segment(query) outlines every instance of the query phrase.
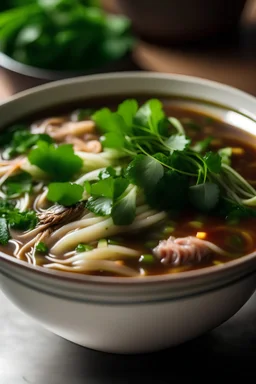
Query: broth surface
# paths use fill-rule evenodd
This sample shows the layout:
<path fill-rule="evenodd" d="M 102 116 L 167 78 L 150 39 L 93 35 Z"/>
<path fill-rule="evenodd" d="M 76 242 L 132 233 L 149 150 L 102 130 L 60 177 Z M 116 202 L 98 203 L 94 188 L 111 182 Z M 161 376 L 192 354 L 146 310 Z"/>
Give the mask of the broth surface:
<path fill-rule="evenodd" d="M 213 266 L 220 266 L 225 263 L 255 251 L 256 247 L 256 238 L 254 229 L 256 225 L 256 216 L 240 220 L 228 220 L 224 217 L 201 213 L 190 208 L 183 212 L 173 210 L 169 211 L 167 217 L 155 225 L 138 232 L 137 230 L 108 236 L 103 240 L 112 245 L 120 245 L 138 251 L 139 257 L 115 258 L 115 263 L 133 269 L 140 276 L 174 273 Z M 186 133 L 192 140 L 192 144 L 211 136 L 212 140 L 207 149 L 209 151 L 216 151 L 226 147 L 233 148 L 232 157 L 232 167 L 244 177 L 254 188 L 256 184 L 255 172 L 256 168 L 256 141 L 255 137 L 206 114 L 176 106 L 167 100 L 163 100 L 164 109 L 167 116 L 176 117 L 184 126 Z M 167 265 L 154 255 L 153 250 L 158 244 L 160 240 L 168 239 L 169 235 L 178 238 L 192 236 L 209 241 L 229 253 L 229 257 L 212 253 L 199 263 L 189 263 L 179 266 L 173 266 Z M 49 250 L 47 253 L 34 252 L 30 243 L 35 237 L 33 230 L 27 232 L 11 229 L 12 238 L 6 246 L 0 246 L 1 251 L 40 266 L 46 266 L 53 263 L 56 258 L 64 260 L 79 254 L 75 247 L 57 255 L 51 252 L 51 247 L 60 240 L 62 236 L 52 239 L 48 232 L 45 242 Z M 97 131 L 86 133 L 82 131 L 76 134 L 77 141 L 68 133 L 63 136 L 58 137 L 58 130 L 53 140 L 57 143 L 71 143 L 78 148 L 84 142 L 98 141 L 99 135 Z M 71 111 L 71 113 L 53 114 L 47 119 L 52 117 L 60 120 L 56 120 L 53 126 L 77 119 L 77 112 Z M 44 133 L 45 118 L 43 115 L 30 123 L 30 129 L 32 133 Z M 37 185 L 38 193 L 34 190 L 29 196 L 29 200 L 26 209 L 33 209 L 38 198 L 44 193 L 45 187 Z M 96 270 L 87 270 L 81 273 L 106 276 L 119 275 L 117 273 L 100 269 Z M 110 100 L 109 103 L 100 101 L 93 105 L 116 108 L 117 103 Z M 45 199 L 39 213 L 53 205 Z M 88 244 L 94 248 L 98 246 L 98 239 Z M 86 103 L 82 108 L 89 108 L 91 103 Z M 18 255 L 18 251 L 24 246 L 24 252 Z M 78 217 L 76 231 L 80 228 Z M 75 267 L 72 272 L 80 273 Z M 55 230 L 63 227 L 56 225 Z"/>

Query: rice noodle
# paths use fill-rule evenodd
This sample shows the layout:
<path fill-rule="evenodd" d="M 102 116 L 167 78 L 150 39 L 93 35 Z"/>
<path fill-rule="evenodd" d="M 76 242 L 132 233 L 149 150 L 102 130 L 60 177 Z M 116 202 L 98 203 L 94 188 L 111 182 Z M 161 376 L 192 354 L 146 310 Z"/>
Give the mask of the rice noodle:
<path fill-rule="evenodd" d="M 19 163 L 14 163 L 16 164 L 8 167 L 6 168 L 8 168 L 4 173 L 0 180 L 0 186 L 13 174 L 19 169 L 20 165 Z M 4 166 L 3 168 L 5 168 Z M 2 169 L 1 170 L 2 172 Z"/>
<path fill-rule="evenodd" d="M 66 259 L 58 259 L 51 257 L 47 257 L 47 259 L 53 262 L 57 262 L 61 264 L 77 264 L 79 262 L 86 260 L 118 260 L 118 259 L 140 257 L 140 252 L 130 248 L 122 246 L 116 245 L 107 245 L 107 246 L 96 248 L 90 251 L 80 253 L 76 255 Z"/>
<path fill-rule="evenodd" d="M 101 168 L 87 173 L 85 174 L 74 182 L 77 184 L 82 184 L 86 181 L 98 180 L 99 174 L 99 173 L 105 169 L 106 168 Z"/>
<path fill-rule="evenodd" d="M 167 216 L 166 212 L 160 212 L 140 220 L 135 219 L 132 225 L 126 226 L 118 226 L 114 225 L 112 218 L 104 219 L 100 222 L 91 226 L 77 230 L 73 232 L 70 232 L 58 241 L 54 245 L 51 249 L 51 254 L 57 254 L 64 253 L 70 250 L 80 243 L 90 243 L 99 239 L 115 235 L 117 234 L 131 232 L 137 230 L 141 230 L 145 228 L 149 227 L 163 220 Z"/>
<path fill-rule="evenodd" d="M 25 244 L 20 248 L 18 252 L 15 256 L 19 259 L 20 259 L 28 252 L 33 249 L 33 248 L 35 244 L 39 239 L 41 235 L 41 233 L 40 233 L 35 236 L 37 237 L 33 237 L 29 242 Z"/>
<path fill-rule="evenodd" d="M 74 231 L 77 229 L 81 228 L 85 228 L 93 225 L 98 223 L 102 221 L 104 219 L 101 217 L 90 217 L 92 218 L 81 219 L 67 224 L 54 231 L 51 236 L 51 241 L 54 241 L 58 239 L 59 238 L 61 238 L 69 232 Z"/>
<path fill-rule="evenodd" d="M 18 200 L 17 203 L 16 208 L 18 208 L 20 212 L 24 212 L 25 211 L 29 208 L 30 202 L 30 196 L 28 192 L 26 192 L 23 197 Z"/>
<path fill-rule="evenodd" d="M 82 263 L 78 265 L 74 266 L 68 266 L 56 263 L 49 264 L 45 264 L 44 267 L 49 268 L 56 269 L 69 272 L 83 272 L 98 271 L 102 271 L 112 273 L 119 275 L 128 277 L 132 277 L 139 276 L 138 272 L 129 267 L 118 264 L 116 262 L 107 260 L 87 260 Z"/>
<path fill-rule="evenodd" d="M 34 200 L 33 208 L 36 212 L 40 212 L 44 211 L 44 209 L 43 207 L 47 200 L 46 198 L 48 191 L 48 189 L 45 189 L 40 195 L 36 197 L 35 202 Z"/>

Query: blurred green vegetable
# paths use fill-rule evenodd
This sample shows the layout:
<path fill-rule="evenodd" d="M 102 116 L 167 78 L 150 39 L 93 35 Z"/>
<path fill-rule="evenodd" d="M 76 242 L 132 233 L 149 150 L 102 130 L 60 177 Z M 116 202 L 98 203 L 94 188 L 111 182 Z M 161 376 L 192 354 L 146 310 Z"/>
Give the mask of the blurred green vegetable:
<path fill-rule="evenodd" d="M 33 4 L 40 2 L 37 0 L 0 0 L 0 11 L 9 9 L 22 6 L 29 4 Z M 98 0 L 76 0 L 79 1 L 82 5 L 89 6 L 93 6 L 95 7 L 100 5 L 100 1 Z M 51 1 L 52 0 L 49 0 L 49 4 Z"/>
<path fill-rule="evenodd" d="M 15 7 L 0 13 L 0 49 L 9 56 L 18 61 L 31 66 L 53 70 L 82 71 L 102 67 L 108 63 L 119 59 L 126 55 L 132 48 L 134 40 L 130 30 L 130 20 L 122 16 L 106 14 L 98 5 L 98 0 L 10 0 L 9 4 Z"/>

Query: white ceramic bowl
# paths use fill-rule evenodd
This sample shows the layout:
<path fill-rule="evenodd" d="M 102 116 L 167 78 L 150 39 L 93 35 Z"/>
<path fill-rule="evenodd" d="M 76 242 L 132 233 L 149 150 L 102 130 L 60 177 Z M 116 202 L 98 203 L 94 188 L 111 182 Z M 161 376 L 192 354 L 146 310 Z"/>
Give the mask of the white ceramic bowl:
<path fill-rule="evenodd" d="M 38 267 L 34 267 L 4 254 L 0 254 L 0 277 L 1 287 L 6 296 L 22 310 L 31 316 L 49 330 L 62 337 L 75 343 L 98 350 L 117 353 L 137 353 L 154 351 L 182 343 L 216 327 L 236 313 L 250 297 L 256 288 L 256 254 L 254 253 L 223 265 L 175 275 L 141 278 L 108 278 L 78 275 L 52 271 Z M 118 94 L 129 95 L 146 94 L 150 96 L 169 95 L 177 95 L 208 100 L 222 104 L 252 117 L 256 110 L 256 99 L 235 89 L 209 81 L 190 77 L 150 73 L 123 73 L 119 74 L 96 75 L 53 83 L 19 94 L 0 106 L 0 127 L 21 118 L 25 115 L 59 104 L 94 96 L 106 96 Z M 233 112 L 228 117 L 239 117 L 242 128 L 252 131 L 256 128 L 255 122 Z"/>

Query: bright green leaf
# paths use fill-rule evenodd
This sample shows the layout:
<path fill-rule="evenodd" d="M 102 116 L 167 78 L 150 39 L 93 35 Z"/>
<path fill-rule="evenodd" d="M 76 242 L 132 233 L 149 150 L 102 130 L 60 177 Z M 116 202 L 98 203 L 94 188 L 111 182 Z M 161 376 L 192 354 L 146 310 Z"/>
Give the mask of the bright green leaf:
<path fill-rule="evenodd" d="M 32 179 L 31 175 L 25 172 L 23 172 L 19 174 L 8 178 L 5 182 L 2 187 L 3 192 L 9 197 L 17 197 L 25 193 L 30 193 L 32 189 Z"/>
<path fill-rule="evenodd" d="M 128 127 L 132 127 L 133 121 L 133 119 L 135 115 L 138 110 L 138 104 L 136 100 L 134 99 L 127 99 L 118 106 L 117 112 L 123 119 Z"/>
<path fill-rule="evenodd" d="M 122 134 L 121 132 L 108 132 L 110 133 L 107 133 L 103 136 L 101 136 L 100 140 L 104 148 L 109 148 L 120 149 L 124 147 L 125 142 L 125 138 Z"/>
<path fill-rule="evenodd" d="M 129 184 L 129 181 L 126 179 L 121 177 L 114 179 L 114 192 L 113 199 L 115 200 L 121 196 L 127 188 Z"/>
<path fill-rule="evenodd" d="M 86 207 L 89 211 L 93 212 L 95 215 L 100 216 L 107 216 L 111 214 L 112 206 L 112 199 L 104 197 L 90 197 L 87 202 Z"/>
<path fill-rule="evenodd" d="M 136 187 L 132 188 L 130 192 L 125 195 L 126 196 L 120 198 L 114 205 L 112 209 L 111 215 L 114 223 L 116 225 L 130 225 L 134 221 L 136 213 Z"/>
<path fill-rule="evenodd" d="M 81 200 L 83 195 L 84 189 L 81 185 L 76 184 L 74 183 L 64 182 L 62 183 L 49 183 L 48 188 L 47 199 L 52 202 L 58 203 L 65 206 L 70 206 L 80 201 Z"/>
<path fill-rule="evenodd" d="M 102 197 L 106 197 L 111 199 L 113 198 L 114 190 L 114 179 L 111 177 L 104 179 L 92 184 L 91 186 L 91 190 L 90 194 L 97 197 L 102 196 Z"/>
<path fill-rule="evenodd" d="M 162 178 L 164 173 L 164 169 L 162 165 L 155 159 L 144 155 L 137 155 L 134 159 L 128 166 L 126 172 L 126 176 L 129 180 L 132 183 L 145 189 L 152 189 L 158 182 Z"/>
<path fill-rule="evenodd" d="M 77 173 L 81 170 L 83 163 L 82 159 L 78 156 L 74 154 L 73 146 L 69 144 L 64 144 L 57 147 L 55 145 L 51 144 L 41 141 L 39 141 L 36 148 L 31 150 L 30 154 L 28 156 L 30 163 L 36 166 L 45 172 L 53 179 L 57 181 L 68 181 Z"/>
<path fill-rule="evenodd" d="M 157 99 L 151 99 L 141 106 L 137 112 L 134 118 L 134 123 L 138 125 L 143 127 L 147 127 L 153 132 L 158 132 L 159 124 L 163 122 L 165 115 L 162 108 L 163 107 L 161 101 Z"/>
<path fill-rule="evenodd" d="M 124 119 L 120 115 L 115 112 L 111 112 L 109 108 L 104 108 L 102 109 L 97 111 L 92 115 L 92 119 L 96 124 L 99 129 L 104 133 L 114 132 L 115 133 L 125 132 L 127 129 Z"/>
<path fill-rule="evenodd" d="M 207 152 L 205 156 L 203 158 L 207 166 L 210 171 L 216 173 L 220 173 L 221 169 L 221 157 L 218 153 L 208 152 Z"/>

